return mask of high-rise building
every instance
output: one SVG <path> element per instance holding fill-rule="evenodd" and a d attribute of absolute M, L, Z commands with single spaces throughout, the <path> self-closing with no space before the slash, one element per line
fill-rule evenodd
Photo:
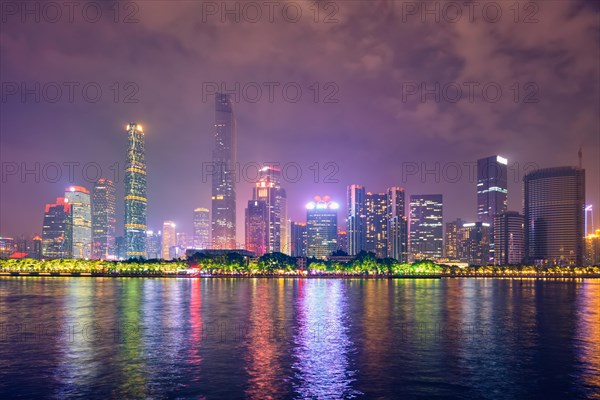
<path fill-rule="evenodd" d="M 116 196 L 115 187 L 112 181 L 107 179 L 102 178 L 97 180 L 94 186 L 92 196 L 92 254 L 93 258 L 98 259 L 110 260 L 115 258 L 116 217 Z"/>
<path fill-rule="evenodd" d="M 126 238 L 123 236 L 119 236 L 115 238 L 116 257 L 118 260 L 122 260 L 127 259 L 127 247 Z"/>
<path fill-rule="evenodd" d="M 388 241 L 388 256 L 397 260 L 403 263 L 408 261 L 408 227 L 407 218 L 405 212 L 406 207 L 405 198 L 405 192 L 403 188 L 397 187 L 388 188 L 387 203 L 387 217 L 388 231 L 387 235 Z"/>
<path fill-rule="evenodd" d="M 45 258 L 70 258 L 72 253 L 72 248 L 70 236 L 72 232 L 71 223 L 72 225 L 71 206 L 64 198 L 57 198 L 55 204 L 46 204 L 44 218 L 42 234 L 42 256 Z"/>
<path fill-rule="evenodd" d="M 513 211 L 507 211 L 495 216 L 493 225 L 494 231 L 495 249 L 494 264 L 499 265 L 513 265 L 522 263 L 524 255 L 524 220 L 523 215 Z"/>
<path fill-rule="evenodd" d="M 529 173 L 523 178 L 524 184 L 525 249 L 527 261 L 538 265 L 582 265 L 584 250 L 584 218 L 585 196 L 585 170 L 574 167 L 556 167 L 537 170 Z"/>
<path fill-rule="evenodd" d="M 388 227 L 387 220 L 387 193 L 367 193 L 365 202 L 366 208 L 366 227 L 367 231 L 366 236 L 366 241 L 367 251 L 375 253 L 378 258 L 387 258 L 387 231 Z"/>
<path fill-rule="evenodd" d="M 495 216 L 507 210 L 507 201 L 508 197 L 507 186 L 508 163 L 507 159 L 498 155 L 477 160 L 477 203 L 478 207 L 477 211 L 479 221 L 490 224 L 490 244 L 489 261 L 493 261 L 495 250 L 493 224 Z"/>
<path fill-rule="evenodd" d="M 161 258 L 167 260 L 174 258 L 175 254 L 174 248 L 177 246 L 176 225 L 173 221 L 164 221 L 163 224 L 162 235 Z"/>
<path fill-rule="evenodd" d="M 71 186 L 65 190 L 65 198 L 71 207 L 71 216 L 72 220 L 71 227 L 71 233 L 70 237 L 72 246 L 71 257 L 77 259 L 90 259 L 92 246 L 92 224 L 91 201 L 89 189 L 79 186 Z"/>
<path fill-rule="evenodd" d="M 345 230 L 338 230 L 337 249 L 346 253 L 348 253 L 348 232 Z"/>
<path fill-rule="evenodd" d="M 237 155 L 236 150 L 237 132 L 231 97 L 227 94 L 217 93 L 215 97 L 215 146 L 213 152 L 212 195 L 211 199 L 212 209 L 212 249 L 236 249 L 236 173 Z"/>
<path fill-rule="evenodd" d="M 149 260 L 152 259 L 160 259 L 162 255 L 162 238 L 161 231 L 156 232 L 149 229 L 146 233 L 146 244 L 145 242 L 146 249 L 146 253 L 145 258 Z"/>
<path fill-rule="evenodd" d="M 307 256 L 324 259 L 337 249 L 337 238 L 338 234 L 337 215 L 339 206 L 336 202 L 332 202 L 328 196 L 321 198 L 317 196 L 314 201 L 310 202 L 306 205 L 307 213 Z"/>
<path fill-rule="evenodd" d="M 281 188 L 281 171 L 277 168 L 270 166 L 265 166 L 259 170 L 259 178 L 253 190 L 253 200 L 262 201 L 266 204 L 267 210 L 267 222 L 266 227 L 267 231 L 266 235 L 268 245 L 267 252 L 282 252 L 289 254 L 287 219 L 287 201 L 285 189 Z"/>
<path fill-rule="evenodd" d="M 409 246 L 412 260 L 427 259 L 437 259 L 442 257 L 443 253 L 443 196 L 439 194 L 431 195 L 410 195 L 410 219 Z"/>
<path fill-rule="evenodd" d="M 210 249 L 210 233 L 211 229 L 210 216 L 209 210 L 206 208 L 196 208 L 194 211 L 193 225 L 194 229 L 193 244 L 194 249 Z"/>
<path fill-rule="evenodd" d="M 126 126 L 128 137 L 128 143 L 127 162 L 125 172 L 125 228 L 126 250 L 126 258 L 137 258 L 144 257 L 146 253 L 145 250 L 147 207 L 146 187 L 147 183 L 145 155 L 145 136 L 142 126 L 135 123 L 131 123 Z"/>
<path fill-rule="evenodd" d="M 364 187 L 359 185 L 351 185 L 347 187 L 347 220 L 348 254 L 353 256 L 367 249 L 366 240 L 367 231 L 366 214 L 366 207 L 365 203 L 366 199 L 366 192 Z"/>
<path fill-rule="evenodd" d="M 592 234 L 588 234 L 585 239 L 585 264 L 587 265 L 600 266 L 600 228 Z"/>
<path fill-rule="evenodd" d="M 307 257 L 307 230 L 306 223 L 296 222 L 291 222 L 291 256 L 296 257 Z"/>
<path fill-rule="evenodd" d="M 458 237 L 460 228 L 462 227 L 465 222 L 460 219 L 450 222 L 446 223 L 445 242 L 445 252 L 444 256 L 450 260 L 454 260 L 458 259 Z"/>
<path fill-rule="evenodd" d="M 37 260 L 41 260 L 42 258 L 42 237 L 38 235 L 35 235 L 32 240 L 33 244 L 33 249 L 32 258 L 36 259 Z"/>
<path fill-rule="evenodd" d="M 458 231 L 457 245 L 458 259 L 471 265 L 481 266 L 489 264 L 490 234 L 490 224 L 484 222 L 476 221 L 478 222 L 464 223 Z"/>
<path fill-rule="evenodd" d="M 257 256 L 261 256 L 268 252 L 269 245 L 268 236 L 268 216 L 269 212 L 266 201 L 261 200 L 250 200 L 246 209 L 245 220 L 245 244 L 246 250 L 250 251 Z"/>

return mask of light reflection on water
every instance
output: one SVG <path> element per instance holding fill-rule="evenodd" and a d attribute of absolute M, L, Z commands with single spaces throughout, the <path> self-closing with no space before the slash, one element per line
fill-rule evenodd
<path fill-rule="evenodd" d="M 164 279 L 0 278 L 0 398 L 250 398 L 254 399 L 305 398 L 534 398 L 600 398 L 600 280 L 558 281 L 471 279 L 426 280 L 242 279 Z"/>

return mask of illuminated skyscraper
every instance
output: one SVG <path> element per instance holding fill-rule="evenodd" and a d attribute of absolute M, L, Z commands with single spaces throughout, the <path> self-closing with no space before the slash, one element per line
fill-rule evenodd
<path fill-rule="evenodd" d="M 71 207 L 65 198 L 57 198 L 55 204 L 46 204 L 44 218 L 42 234 L 42 256 L 45 258 L 70 258 L 72 253 L 72 248 L 70 236 L 72 232 L 71 226 L 72 222 L 71 211 Z"/>
<path fill-rule="evenodd" d="M 215 96 L 215 145 L 213 153 L 212 195 L 211 199 L 212 207 L 212 248 L 217 249 L 236 249 L 236 170 L 237 156 L 236 149 L 237 135 L 236 122 L 234 117 L 233 106 L 230 95 L 218 93 Z"/>
<path fill-rule="evenodd" d="M 126 258 L 134 258 L 145 257 L 146 223 L 147 206 L 146 187 L 147 182 L 145 156 L 145 137 L 142 126 L 134 123 L 127 124 L 128 142 L 127 164 L 125 171 L 125 228 L 126 250 Z"/>
<path fill-rule="evenodd" d="M 162 254 L 162 238 L 161 231 L 156 232 L 149 229 L 146 233 L 146 253 L 145 258 L 149 260 L 152 259 L 160 259 Z"/>
<path fill-rule="evenodd" d="M 585 242 L 585 265 L 600 266 L 600 228 L 594 232 L 596 233 L 586 235 Z"/>
<path fill-rule="evenodd" d="M 72 220 L 70 237 L 72 246 L 71 254 L 72 258 L 79 259 L 91 259 L 92 227 L 91 200 L 89 190 L 80 186 L 71 186 L 65 190 L 65 199 L 70 204 Z"/>
<path fill-rule="evenodd" d="M 193 244 L 194 249 L 210 249 L 210 232 L 211 228 L 210 224 L 210 214 L 208 208 L 196 208 L 194 211 L 193 225 L 194 229 Z"/>
<path fill-rule="evenodd" d="M 479 266 L 484 265 L 488 265 L 489 261 L 489 254 L 490 228 L 490 224 L 478 221 L 479 222 L 464 223 L 462 227 L 458 229 L 457 245 L 458 259 L 471 265 L 475 265 Z"/>
<path fill-rule="evenodd" d="M 289 254 L 288 234 L 287 221 L 287 201 L 285 189 L 281 188 L 281 171 L 277 168 L 266 166 L 259 171 L 259 179 L 254 188 L 253 193 L 253 200 L 263 201 L 266 205 L 267 209 L 267 241 L 268 243 L 267 252 L 281 252 Z"/>
<path fill-rule="evenodd" d="M 17 251 L 18 247 L 16 242 L 14 238 L 2 237 L 0 235 L 0 259 L 7 259 L 13 254 Z"/>
<path fill-rule="evenodd" d="M 387 217 L 388 231 L 387 235 L 388 241 L 388 257 L 394 258 L 401 262 L 408 262 L 408 227 L 407 218 L 405 212 L 406 206 L 404 189 L 399 187 L 393 187 L 388 189 L 387 202 Z"/>
<path fill-rule="evenodd" d="M 342 251 L 346 253 L 348 253 L 348 232 L 345 230 L 338 230 L 337 249 Z"/>
<path fill-rule="evenodd" d="M 116 195 L 114 183 L 107 179 L 101 178 L 94 185 L 92 196 L 92 257 L 95 259 L 102 259 L 107 260 L 115 258 L 116 208 Z"/>
<path fill-rule="evenodd" d="M 584 250 L 584 218 L 585 196 L 585 170 L 574 167 L 557 167 L 537 170 L 527 174 L 524 178 L 524 196 L 525 240 L 526 258 L 528 262 L 540 265 L 582 265 Z"/>
<path fill-rule="evenodd" d="M 347 220 L 348 254 L 353 256 L 367 249 L 366 241 L 367 231 L 367 222 L 365 200 L 366 202 L 366 192 L 364 187 L 359 185 L 351 185 L 347 187 Z"/>
<path fill-rule="evenodd" d="M 409 246 L 412 260 L 441 258 L 443 253 L 443 198 L 441 194 L 433 195 L 410 195 L 410 219 Z"/>
<path fill-rule="evenodd" d="M 456 219 L 458 220 L 446 223 L 445 242 L 445 251 L 444 256 L 449 259 L 454 260 L 458 259 L 458 237 L 460 228 L 462 227 L 465 222 L 460 219 Z"/>
<path fill-rule="evenodd" d="M 329 201 L 329 196 L 324 198 L 316 197 L 315 200 L 307 204 L 307 256 L 324 259 L 337 249 L 337 237 L 338 233 L 337 216 L 339 206 L 336 202 Z"/>
<path fill-rule="evenodd" d="M 296 222 L 291 222 L 291 256 L 296 257 L 307 257 L 307 232 L 306 223 Z"/>
<path fill-rule="evenodd" d="M 38 235 L 35 235 L 32 240 L 33 244 L 33 251 L 32 258 L 38 260 L 42 259 L 42 237 Z"/>
<path fill-rule="evenodd" d="M 164 221 L 163 226 L 162 235 L 161 259 L 169 260 L 175 257 L 174 249 L 177 245 L 176 226 L 173 221 Z"/>
<path fill-rule="evenodd" d="M 246 250 L 253 252 L 257 256 L 261 256 L 268 252 L 269 241 L 268 238 L 268 216 L 269 212 L 266 201 L 261 200 L 250 200 L 246 209 L 245 220 L 245 244 Z"/>
<path fill-rule="evenodd" d="M 494 264 L 499 265 L 510 265 L 519 264 L 523 261 L 524 253 L 524 220 L 523 215 L 513 211 L 506 211 L 506 212 L 496 215 L 494 219 L 494 229 L 495 251 Z"/>
<path fill-rule="evenodd" d="M 387 193 L 366 193 L 366 222 L 367 230 L 366 239 L 367 251 L 375 253 L 377 258 L 387 258 L 387 232 L 388 226 L 387 221 L 388 217 L 387 212 Z"/>

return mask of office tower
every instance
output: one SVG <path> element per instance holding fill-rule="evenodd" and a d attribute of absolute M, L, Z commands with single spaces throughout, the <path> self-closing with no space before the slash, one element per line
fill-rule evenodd
<path fill-rule="evenodd" d="M 493 225 L 494 231 L 495 249 L 494 264 L 499 265 L 513 265 L 522 263 L 524 255 L 524 220 L 523 215 L 513 211 L 507 211 L 495 216 Z"/>
<path fill-rule="evenodd" d="M 403 188 L 397 187 L 388 188 L 387 203 L 387 217 L 388 231 L 387 235 L 388 241 L 388 257 L 394 258 L 402 263 L 408 262 L 408 229 L 407 218 L 405 214 L 405 193 Z"/>
<path fill-rule="evenodd" d="M 126 251 L 126 259 L 145 257 L 145 249 L 147 206 L 146 188 L 147 180 L 146 173 L 145 150 L 145 136 L 142 126 L 134 123 L 127 124 L 128 144 L 127 162 L 125 172 L 125 229 Z"/>
<path fill-rule="evenodd" d="M 94 186 L 92 196 L 92 254 L 94 259 L 99 259 L 110 260 L 115 258 L 116 208 L 116 196 L 115 187 L 112 181 L 107 179 L 102 178 L 97 180 Z"/>
<path fill-rule="evenodd" d="M 164 221 L 163 226 L 162 235 L 161 258 L 167 260 L 172 259 L 174 254 L 173 248 L 177 246 L 176 237 L 176 224 L 172 221 Z"/>
<path fill-rule="evenodd" d="M 584 249 L 584 217 L 585 195 L 585 170 L 574 167 L 557 167 L 537 170 L 527 174 L 524 178 L 525 245 L 527 261 L 538 265 L 582 265 Z"/>
<path fill-rule="evenodd" d="M 479 222 L 464 223 L 458 231 L 457 245 L 458 259 L 471 265 L 481 266 L 489 264 L 490 238 L 490 224 L 478 221 Z"/>
<path fill-rule="evenodd" d="M 269 212 L 266 201 L 260 200 L 250 200 L 246 209 L 245 218 L 245 248 L 253 253 L 257 256 L 261 256 L 268 252 L 269 245 L 268 236 L 268 216 Z"/>
<path fill-rule="evenodd" d="M 65 190 L 65 199 L 70 204 L 72 221 L 71 225 L 71 235 L 70 237 L 72 246 L 71 257 L 75 259 L 87 259 L 91 258 L 92 228 L 91 202 L 90 193 L 86 188 L 79 186 L 71 186 Z"/>
<path fill-rule="evenodd" d="M 145 242 L 146 249 L 146 253 L 145 258 L 149 260 L 152 259 L 160 259 L 162 254 L 162 238 L 161 231 L 156 232 L 151 230 L 146 230 L 146 244 Z"/>
<path fill-rule="evenodd" d="M 197 208 L 194 210 L 193 225 L 194 229 L 193 246 L 196 249 L 210 249 L 210 233 L 211 227 L 209 210 L 206 208 Z"/>
<path fill-rule="evenodd" d="M 33 242 L 33 249 L 32 258 L 33 258 L 37 260 L 41 260 L 42 258 L 42 237 L 38 235 L 35 235 L 32 240 Z"/>
<path fill-rule="evenodd" d="M 367 193 L 365 202 L 366 210 L 366 227 L 367 231 L 366 236 L 366 241 L 367 251 L 375 253 L 377 258 L 387 258 L 387 193 Z"/>
<path fill-rule="evenodd" d="M 71 209 L 71 205 L 67 202 L 65 198 L 57 198 L 55 204 L 46 204 L 44 218 L 42 234 L 42 256 L 45 258 L 70 258 L 72 253 L 71 236 L 72 230 L 71 226 L 72 222 Z"/>
<path fill-rule="evenodd" d="M 253 200 L 261 201 L 265 202 L 267 209 L 267 241 L 268 243 L 267 252 L 280 252 L 289 253 L 288 241 L 287 214 L 287 201 L 285 189 L 281 188 L 281 171 L 277 168 L 270 166 L 266 166 L 259 170 L 259 178 L 253 190 Z"/>
<path fill-rule="evenodd" d="M 337 249 L 342 251 L 346 253 L 348 253 L 348 232 L 345 230 L 338 230 Z"/>
<path fill-rule="evenodd" d="M 366 235 L 367 231 L 366 222 L 366 209 L 365 205 L 366 195 L 365 187 L 358 185 L 351 185 L 347 187 L 347 220 L 348 254 L 353 256 L 366 249 Z"/>
<path fill-rule="evenodd" d="M 593 210 L 593 206 L 591 205 L 586 205 L 585 209 L 584 228 L 585 235 L 594 234 L 594 229 Z"/>
<path fill-rule="evenodd" d="M 440 194 L 432 195 L 410 195 L 410 228 L 409 237 L 411 258 L 414 260 L 425 259 L 437 259 L 442 257 L 443 251 L 443 196 Z"/>
<path fill-rule="evenodd" d="M 17 251 L 17 246 L 18 248 L 16 241 L 12 238 L 4 237 L 0 237 L 0 259 L 8 259 L 13 254 Z"/>
<path fill-rule="evenodd" d="M 296 257 L 307 257 L 307 230 L 306 223 L 296 222 L 291 222 L 291 256 Z"/>
<path fill-rule="evenodd" d="M 587 235 L 585 239 L 585 264 L 589 266 L 591 265 L 596 266 L 600 266 L 600 228 L 592 234 Z"/>
<path fill-rule="evenodd" d="M 30 253 L 32 249 L 26 236 L 25 235 L 21 235 L 18 239 L 15 240 L 16 248 L 16 252 L 24 254 L 26 254 Z"/>
<path fill-rule="evenodd" d="M 215 146 L 213 150 L 212 193 L 211 201 L 212 207 L 212 248 L 217 249 L 236 249 L 236 167 L 237 159 L 236 148 L 237 136 L 236 123 L 233 111 L 233 106 L 230 96 L 226 94 L 216 93 L 215 98 Z"/>
<path fill-rule="evenodd" d="M 446 223 L 445 242 L 445 252 L 444 256 L 449 259 L 454 260 L 458 259 L 458 234 L 460 229 L 465 222 L 460 219 L 450 222 Z"/>
<path fill-rule="evenodd" d="M 123 260 L 127 258 L 127 247 L 126 238 L 123 236 L 117 236 L 115 240 L 116 256 L 117 260 Z"/>
<path fill-rule="evenodd" d="M 306 205 L 307 213 L 307 256 L 324 259 L 337 249 L 337 237 L 338 233 L 337 218 L 337 213 L 340 206 L 336 203 L 331 201 L 328 196 L 321 198 L 317 196 L 314 201 L 310 202 Z"/>

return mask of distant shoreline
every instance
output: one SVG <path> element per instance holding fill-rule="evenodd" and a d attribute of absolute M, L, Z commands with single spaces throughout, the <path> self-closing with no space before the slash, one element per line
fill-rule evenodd
<path fill-rule="evenodd" d="M 120 273 L 116 274 L 106 273 L 91 273 L 87 272 L 75 273 L 26 272 L 0 272 L 0 277 L 67 277 L 108 278 L 178 278 L 187 279 L 206 278 L 210 279 L 217 278 L 242 279 L 255 278 L 279 279 L 283 278 L 294 279 L 422 279 L 483 278 L 506 279 L 561 279 L 600 278 L 599 274 L 482 274 L 460 275 L 445 274 L 433 275 L 372 275 L 350 274 L 331 274 L 309 275 L 282 274 L 280 275 L 258 274 L 249 275 L 243 274 L 236 275 L 232 274 L 133 274 Z"/>

